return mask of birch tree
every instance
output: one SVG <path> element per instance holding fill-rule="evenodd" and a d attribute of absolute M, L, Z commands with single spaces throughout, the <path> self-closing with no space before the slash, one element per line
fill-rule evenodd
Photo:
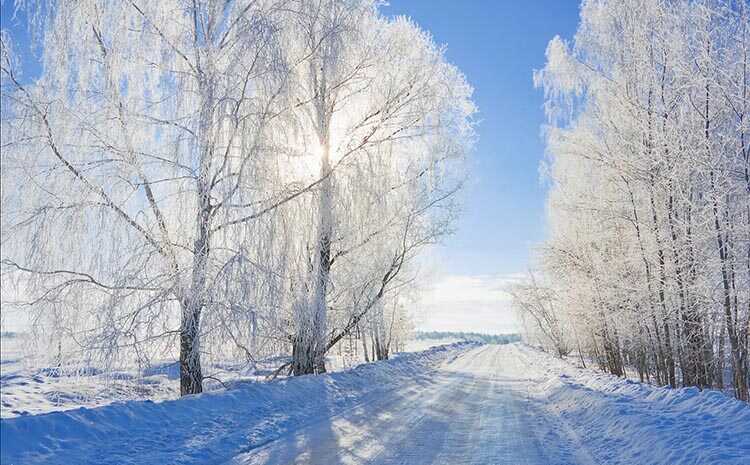
<path fill-rule="evenodd" d="M 323 372 L 325 352 L 358 327 L 371 309 L 388 308 L 392 294 L 415 278 L 408 265 L 421 249 L 449 233 L 457 213 L 457 195 L 464 179 L 464 160 L 473 142 L 471 89 L 426 33 L 407 19 L 381 16 L 378 2 L 318 0 L 114 2 L 61 0 L 28 12 L 40 37 L 44 70 L 39 80 L 24 79 L 8 35 L 2 36 L 2 207 L 3 281 L 15 285 L 14 298 L 3 302 L 28 312 L 36 330 L 47 333 L 37 341 L 59 347 L 56 353 L 98 358 L 104 364 L 148 364 L 153 357 L 179 355 L 181 394 L 202 392 L 205 357 L 237 357 L 254 364 L 258 356 L 292 352 L 294 374 Z"/>
<path fill-rule="evenodd" d="M 302 36 L 300 55 L 310 56 L 308 66 L 300 67 L 297 74 L 301 119 L 300 137 L 319 159 L 319 179 L 324 179 L 317 191 L 312 230 L 316 231 L 312 239 L 309 280 L 295 305 L 292 367 L 295 374 L 325 372 L 324 355 L 333 345 L 355 328 L 361 318 L 382 298 L 417 249 L 448 233 L 454 216 L 455 195 L 462 183 L 462 163 L 474 137 L 469 118 L 474 110 L 470 98 L 471 90 L 460 73 L 443 59 L 442 52 L 423 31 L 404 18 L 389 21 L 378 14 L 375 2 L 340 2 L 325 0 L 300 3 L 299 16 L 290 43 Z M 342 327 L 331 327 L 329 319 L 330 305 L 352 310 Z"/>
<path fill-rule="evenodd" d="M 23 83 L 17 74 L 9 45 L 4 37 L 2 70 L 5 101 L 14 104 L 4 121 L 3 176 L 4 199 L 3 266 L 19 273 L 32 297 L 24 303 L 42 316 L 52 309 L 70 312 L 68 334 L 88 347 L 134 345 L 163 336 L 179 338 L 181 394 L 202 392 L 201 323 L 206 313 L 226 305 L 219 283 L 224 267 L 241 258 L 241 246 L 255 239 L 247 221 L 300 194 L 273 183 L 273 165 L 268 162 L 274 146 L 274 127 L 288 104 L 284 99 L 288 63 L 282 59 L 275 32 L 280 22 L 274 2 L 157 2 L 58 2 L 44 25 L 44 74 L 37 82 Z"/>
<path fill-rule="evenodd" d="M 606 369 L 619 375 L 629 366 L 635 368 L 642 379 L 675 386 L 724 387 L 724 366 L 730 365 L 733 391 L 737 398 L 748 399 L 747 339 L 749 310 L 746 208 L 750 198 L 745 179 L 747 83 L 747 4 L 724 1 L 592 1 L 583 1 L 580 26 L 572 44 L 555 37 L 548 47 L 546 67 L 535 74 L 536 83 L 544 88 L 551 125 L 548 129 L 550 191 L 549 208 L 552 233 L 540 251 L 540 261 L 549 279 L 571 307 L 560 312 L 585 339 L 584 348 Z"/>

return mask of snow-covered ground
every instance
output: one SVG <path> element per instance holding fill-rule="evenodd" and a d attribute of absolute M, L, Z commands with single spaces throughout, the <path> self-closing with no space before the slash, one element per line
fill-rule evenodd
<path fill-rule="evenodd" d="M 0 418 L 10 418 L 26 415 L 34 415 L 83 407 L 99 407 L 118 401 L 141 400 L 161 401 L 179 398 L 179 366 L 176 360 L 159 360 L 142 367 L 129 366 L 118 370 L 102 370 L 94 364 L 81 362 L 73 366 L 69 364 L 63 369 L 53 366 L 40 365 L 25 349 L 29 341 L 24 333 L 3 333 L 0 346 Z M 223 390 L 225 386 L 239 382 L 263 380 L 287 359 L 277 357 L 258 362 L 254 367 L 239 363 L 223 363 L 208 365 L 206 373 L 213 377 L 204 381 L 204 388 L 208 391 Z"/>
<path fill-rule="evenodd" d="M 30 359 L 23 346 L 28 342 L 23 335 L 11 333 L 3 333 L 0 346 L 0 418 L 10 418 L 22 415 L 38 414 L 81 407 L 95 407 L 118 401 L 153 398 L 160 399 L 175 397 L 175 392 L 179 392 L 179 386 L 175 380 L 177 374 L 176 365 L 165 363 L 156 364 L 144 372 L 145 376 L 140 376 L 132 370 L 106 373 L 91 366 L 82 365 L 78 370 L 61 370 L 57 367 L 39 366 Z"/>
<path fill-rule="evenodd" d="M 365 464 L 633 464 L 707 464 L 743 465 L 750 456 L 750 406 L 715 392 L 657 388 L 581 369 L 520 344 L 498 346 L 463 343 L 433 348 L 424 352 L 400 354 L 391 361 L 361 365 L 350 371 L 265 382 L 241 382 L 224 391 L 164 402 L 132 401 L 91 409 L 87 408 L 0 420 L 1 458 L 3 464 L 36 463 L 126 464 L 133 463 L 230 464 Z"/>
<path fill-rule="evenodd" d="M 61 370 L 53 366 L 40 366 L 31 360 L 25 348 L 29 341 L 23 333 L 3 333 L 0 346 L 0 418 L 11 418 L 24 415 L 32 415 L 73 409 L 81 407 L 99 407 L 118 401 L 141 400 L 161 401 L 179 398 L 179 366 L 177 361 L 171 360 L 156 361 L 145 367 L 134 367 L 113 371 L 105 371 L 83 362 L 78 370 Z M 227 386 L 250 381 L 264 381 L 273 374 L 287 359 L 281 356 L 259 361 L 253 366 L 237 363 L 220 363 L 207 366 L 205 372 L 213 377 L 204 381 L 205 391 L 223 390 Z M 327 359 L 328 370 L 336 372 L 352 368 L 364 362 L 361 350 L 357 355 L 341 355 L 334 349 Z M 438 339 L 407 340 L 404 350 L 408 352 L 422 351 L 435 346 L 456 343 L 457 339 Z"/>

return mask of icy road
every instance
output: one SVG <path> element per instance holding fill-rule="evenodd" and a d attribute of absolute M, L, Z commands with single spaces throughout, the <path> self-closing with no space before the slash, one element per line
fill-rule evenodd
<path fill-rule="evenodd" d="M 441 366 L 428 382 L 392 392 L 333 416 L 325 418 L 236 458 L 230 463 L 238 465 L 272 465 L 301 464 L 320 465 L 349 464 L 416 465 L 439 464 L 511 465 L 592 464 L 628 463 L 633 464 L 750 464 L 750 438 L 745 430 L 734 430 L 737 422 L 750 421 L 747 405 L 728 401 L 741 414 L 723 424 L 706 412 L 690 412 L 690 408 L 677 402 L 671 408 L 658 406 L 653 399 L 607 394 L 573 382 L 565 373 L 566 364 L 544 359 L 539 354 L 517 345 L 491 345 L 476 348 Z M 632 386 L 647 393 L 650 388 L 625 381 L 625 387 Z M 637 429 L 650 427 L 651 436 L 641 436 Z M 697 395 L 695 391 L 686 391 L 688 397 Z"/>
<path fill-rule="evenodd" d="M 391 361 L 365 364 L 349 371 L 263 383 L 239 382 L 224 391 L 164 402 L 136 401 L 0 420 L 0 463 L 5 464 L 88 464 L 343 465 L 347 464 L 532 465 L 750 465 L 750 405 L 716 392 L 659 388 L 582 369 L 523 345 L 486 345 L 458 344 L 400 355 Z"/>
<path fill-rule="evenodd" d="M 230 463 L 246 465 L 274 465 L 299 464 L 322 465 L 349 464 L 447 464 L 547 465 L 552 463 L 589 464 L 596 463 L 579 439 L 556 417 L 542 410 L 531 398 L 530 391 L 540 379 L 529 375 L 530 361 L 514 346 L 492 346 L 479 347 L 442 366 L 428 383 L 415 385 L 403 391 L 396 390 L 335 416 L 323 419 L 235 459 Z"/>

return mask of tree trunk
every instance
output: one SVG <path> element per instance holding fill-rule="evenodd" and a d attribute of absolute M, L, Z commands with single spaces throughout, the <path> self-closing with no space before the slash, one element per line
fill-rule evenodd
<path fill-rule="evenodd" d="M 194 247 L 192 279 L 189 297 L 183 301 L 180 334 L 180 363 L 181 395 L 202 393 L 202 375 L 200 349 L 200 325 L 203 306 L 203 297 L 206 281 L 207 263 L 209 252 L 209 208 L 204 208 L 197 220 L 198 237 L 195 242 Z M 201 196 L 200 202 L 207 202 L 206 196 Z"/>
<path fill-rule="evenodd" d="M 181 396 L 192 394 L 197 394 L 202 392 L 202 379 L 203 379 L 200 354 L 199 336 L 198 331 L 199 326 L 200 312 L 196 310 L 195 305 L 190 305 L 183 310 L 183 322 L 180 334 L 180 392 Z"/>
<path fill-rule="evenodd" d="M 675 222 L 674 196 L 670 193 L 667 204 L 668 215 L 667 215 L 673 255 L 675 278 L 678 286 L 679 306 L 679 314 L 682 320 L 682 330 L 678 333 L 681 337 L 677 344 L 680 354 L 679 358 L 682 371 L 682 382 L 683 386 L 695 385 L 701 387 L 705 387 L 705 380 L 701 374 L 703 344 L 701 329 L 701 318 L 695 307 L 687 303 L 687 292 L 685 286 L 681 260 L 678 251 L 678 237 Z M 682 341 L 686 347 L 683 348 Z"/>
<path fill-rule="evenodd" d="M 292 375 L 299 376 L 309 374 L 317 374 L 325 372 L 325 365 L 320 363 L 319 349 L 308 333 L 308 337 L 304 337 L 304 334 L 297 334 L 294 338 L 292 345 Z"/>
<path fill-rule="evenodd" d="M 332 182 L 330 158 L 329 131 L 330 122 L 323 108 L 318 108 L 319 140 L 321 151 L 321 160 L 320 175 L 321 181 L 318 202 L 318 225 L 315 260 L 313 271 L 313 300 L 309 304 L 312 308 L 311 321 L 303 321 L 297 331 L 302 333 L 296 339 L 298 346 L 297 350 L 292 352 L 297 355 L 293 362 L 295 375 L 322 373 L 326 373 L 325 360 L 325 355 L 327 348 L 327 294 L 329 277 L 331 266 L 331 241 L 333 230 L 333 215 Z M 323 107 L 323 103 L 319 101 L 318 106 Z"/>
<path fill-rule="evenodd" d="M 366 336 L 366 332 L 361 330 L 358 322 L 357 327 L 357 331 L 360 335 L 364 354 L 365 361 L 369 363 L 370 359 L 368 354 L 368 350 Z"/>
<path fill-rule="evenodd" d="M 721 269 L 723 296 L 723 304 L 726 328 L 726 333 L 729 341 L 732 364 L 733 378 L 735 393 L 735 397 L 741 400 L 748 400 L 748 392 L 747 377 L 745 373 L 743 357 L 738 334 L 738 330 L 732 310 L 732 306 L 731 291 L 727 266 L 727 261 L 726 246 L 718 218 L 718 205 L 714 200 L 713 207 L 717 242 L 721 264 Z"/>
<path fill-rule="evenodd" d="M 660 234 L 653 192 L 650 197 L 653 225 L 653 229 L 657 247 L 657 251 L 659 266 L 659 277 L 658 281 L 659 287 L 658 291 L 659 301 L 662 312 L 662 322 L 664 334 L 664 361 L 669 384 L 672 388 L 676 387 L 676 378 L 674 357 L 674 353 L 671 341 L 671 332 L 666 304 L 665 290 L 666 284 L 666 262 Z"/>

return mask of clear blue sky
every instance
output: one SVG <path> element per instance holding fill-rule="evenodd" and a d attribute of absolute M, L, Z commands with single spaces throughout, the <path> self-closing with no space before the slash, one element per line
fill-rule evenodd
<path fill-rule="evenodd" d="M 540 181 L 538 167 L 544 155 L 544 145 L 540 135 L 540 127 L 544 122 L 542 91 L 533 88 L 532 71 L 544 65 L 547 42 L 556 35 L 569 39 L 573 37 L 578 22 L 579 0 L 390 0 L 391 5 L 383 9 L 384 14 L 409 16 L 423 28 L 431 32 L 437 44 L 447 44 L 447 59 L 462 70 L 475 90 L 474 97 L 479 109 L 478 143 L 474 157 L 471 183 L 466 194 L 465 212 L 459 223 L 457 235 L 447 239 L 440 252 L 451 273 L 465 275 L 516 273 L 526 271 L 530 246 L 543 240 L 545 220 L 545 189 Z"/>
<path fill-rule="evenodd" d="M 545 152 L 539 128 L 544 122 L 541 91 L 532 87 L 532 70 L 543 66 L 547 42 L 557 34 L 571 39 L 578 21 L 578 0 L 391 0 L 391 5 L 382 8 L 386 15 L 407 15 L 432 34 L 437 43 L 447 45 L 447 58 L 464 72 L 475 91 L 475 101 L 479 108 L 479 141 L 474 154 L 471 181 L 465 194 L 465 211 L 458 225 L 457 235 L 446 239 L 438 251 L 441 261 L 450 265 L 450 273 L 461 275 L 504 274 L 522 272 L 527 268 L 530 247 L 544 237 L 545 212 L 544 207 L 545 189 L 539 179 L 538 166 Z M 39 65 L 29 54 L 27 34 L 22 22 L 12 22 L 13 0 L 3 0 L 2 5 L 2 27 L 9 29 L 25 55 L 24 66 L 28 78 L 40 73 Z"/>

